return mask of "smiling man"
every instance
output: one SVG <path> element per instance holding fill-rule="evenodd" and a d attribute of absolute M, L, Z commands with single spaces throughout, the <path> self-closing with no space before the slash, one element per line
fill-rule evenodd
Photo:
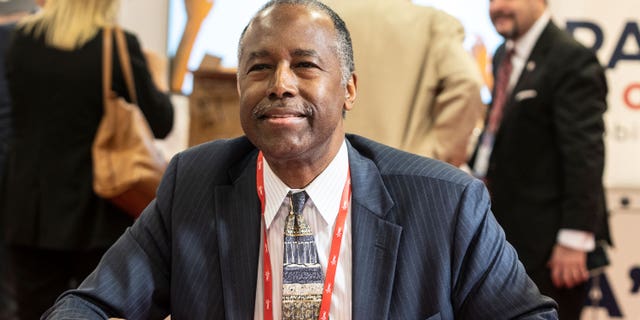
<path fill-rule="evenodd" d="M 158 191 L 157 198 L 105 256 L 94 272 L 76 289 L 63 294 L 44 319 L 93 318 L 161 319 L 170 314 L 176 319 L 557 319 L 554 301 L 541 295 L 527 275 L 490 211 L 488 195 L 481 182 L 444 163 L 402 152 L 355 135 L 344 135 L 343 118 L 351 108 L 356 95 L 356 82 L 350 38 L 343 21 L 330 9 L 317 1 L 270 1 L 253 18 L 240 39 L 238 78 L 241 120 L 246 137 L 207 143 L 178 154 L 172 161 Z"/>
<path fill-rule="evenodd" d="M 352 57 L 342 59 L 339 53 L 347 51 L 348 34 L 339 35 L 333 26 L 334 22 L 325 14 L 315 11 L 310 12 L 303 6 L 291 6 L 289 10 L 283 10 L 279 7 L 268 8 L 259 13 L 244 34 L 240 43 L 238 77 L 238 88 L 240 95 L 240 116 L 243 129 L 247 136 L 256 147 L 264 152 L 268 163 L 285 184 L 293 188 L 302 188 L 309 184 L 320 172 L 326 168 L 344 143 L 343 112 L 350 110 L 356 94 L 356 77 L 352 74 L 353 64 Z M 317 30 L 308 26 L 315 25 Z"/>

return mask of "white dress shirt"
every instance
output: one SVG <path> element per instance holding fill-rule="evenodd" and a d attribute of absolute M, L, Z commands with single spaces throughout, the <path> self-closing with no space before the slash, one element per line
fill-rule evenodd
<path fill-rule="evenodd" d="M 346 181 L 349 163 L 346 142 L 343 143 L 339 151 L 327 168 L 304 189 L 309 197 L 303 210 L 303 215 L 313 232 L 323 272 L 326 276 L 327 262 L 330 250 L 334 224 L 337 217 L 344 185 Z M 266 199 L 264 224 L 266 224 L 272 271 L 272 279 L 273 319 L 281 319 L 282 279 L 283 257 L 283 242 L 285 218 L 289 211 L 289 200 L 287 195 L 290 190 L 295 191 L 301 190 L 288 188 L 275 174 L 265 159 L 264 164 L 264 178 Z M 351 319 L 351 294 L 352 254 L 350 216 L 352 211 L 349 205 L 334 283 L 334 289 L 331 301 L 330 318 L 336 320 Z M 263 246 L 261 246 L 257 275 L 257 281 L 255 301 L 254 319 L 263 319 Z M 261 234 L 261 244 L 263 239 Z"/>

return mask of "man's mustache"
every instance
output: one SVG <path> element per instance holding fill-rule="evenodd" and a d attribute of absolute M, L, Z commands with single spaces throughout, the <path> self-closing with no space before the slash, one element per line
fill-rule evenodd
<path fill-rule="evenodd" d="M 495 13 L 492 17 L 492 19 L 496 19 L 505 18 L 514 20 L 515 19 L 515 15 L 513 13 L 509 13 L 499 12 L 497 13 Z"/>
<path fill-rule="evenodd" d="M 258 119 L 263 118 L 270 115 L 287 114 L 295 114 L 300 116 L 309 117 L 313 116 L 313 109 L 311 104 L 307 102 L 299 103 L 288 103 L 281 101 L 262 101 L 253 109 L 252 114 L 253 118 Z"/>

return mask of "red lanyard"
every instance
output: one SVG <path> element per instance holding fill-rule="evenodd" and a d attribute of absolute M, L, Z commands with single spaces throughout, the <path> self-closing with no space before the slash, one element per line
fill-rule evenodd
<path fill-rule="evenodd" d="M 328 319 L 331 302 L 331 298 L 334 287 L 333 285 L 339 256 L 342 237 L 344 233 L 344 226 L 349 206 L 349 201 L 351 193 L 351 187 L 350 172 L 348 171 L 347 176 L 342 195 L 338 215 L 336 219 L 326 273 L 323 293 L 320 308 L 319 319 L 324 320 Z M 264 291 L 263 308 L 263 319 L 268 320 L 273 320 L 272 301 L 272 273 L 266 228 L 265 213 L 266 199 L 264 189 L 263 166 L 263 157 L 262 152 L 259 152 L 257 160 L 256 182 L 258 195 L 261 202 L 261 212 L 263 223 L 263 274 Z"/>

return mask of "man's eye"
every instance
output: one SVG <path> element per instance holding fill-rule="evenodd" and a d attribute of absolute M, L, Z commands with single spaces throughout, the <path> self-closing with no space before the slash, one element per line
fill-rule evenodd
<path fill-rule="evenodd" d="M 301 68 L 317 68 L 317 65 L 315 63 L 309 62 L 300 62 L 295 65 L 295 66 Z"/>
<path fill-rule="evenodd" d="M 257 64 L 252 66 L 251 66 L 248 71 L 249 72 L 256 71 L 260 71 L 265 70 L 269 68 L 270 68 L 270 66 L 266 64 Z"/>

